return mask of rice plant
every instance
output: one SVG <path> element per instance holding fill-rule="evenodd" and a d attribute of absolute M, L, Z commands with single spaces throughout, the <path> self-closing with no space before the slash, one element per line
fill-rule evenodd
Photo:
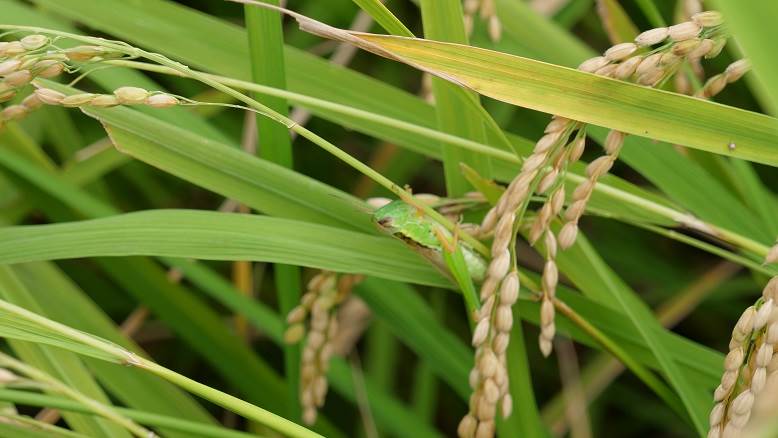
<path fill-rule="evenodd" d="M 0 436 L 110 437 L 387 436 L 404 437 L 777 436 L 778 390 L 778 200 L 776 196 L 778 67 L 771 50 L 778 7 L 765 2 L 679 0 L 674 2 L 592 0 L 333 0 L 121 1 L 2 0 L 0 36 Z"/>

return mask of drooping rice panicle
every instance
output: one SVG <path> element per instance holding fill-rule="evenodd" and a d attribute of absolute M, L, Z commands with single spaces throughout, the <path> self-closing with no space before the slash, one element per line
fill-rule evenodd
<path fill-rule="evenodd" d="M 521 170 L 492 209 L 487 213 L 478 231 L 483 235 L 496 234 L 491 248 L 493 257 L 503 252 L 510 239 L 494 231 L 500 223 L 505 230 L 508 225 L 502 221 L 521 221 L 528 201 L 533 193 L 549 193 L 529 231 L 529 240 L 532 245 L 550 232 L 549 225 L 563 210 L 565 185 L 560 177 L 567 170 L 567 165 L 579 159 L 585 146 L 584 126 L 578 122 L 554 116 L 531 154 L 525 159 Z M 715 56 L 722 50 L 724 39 L 721 14 L 714 11 L 693 14 L 691 20 L 668 27 L 648 30 L 637 36 L 633 42 L 617 44 L 605 51 L 602 56 L 593 57 L 580 64 L 579 70 L 649 86 L 658 86 L 676 73 L 684 60 Z M 591 162 L 586 169 L 586 178 L 572 192 L 564 212 L 563 225 L 554 241 L 563 250 L 575 244 L 578 232 L 578 223 L 584 212 L 598 180 L 610 170 L 617 160 L 626 134 L 616 131 L 610 131 L 603 146 L 606 154 Z M 545 332 L 541 334 L 540 344 L 544 354 L 549 353 L 553 336 L 552 311 L 541 311 L 545 318 Z M 733 78 L 744 73 L 744 63 L 731 68 Z M 550 285 L 559 279 L 550 272 L 544 275 Z M 549 301 L 549 293 L 545 289 L 541 295 L 543 302 Z M 552 266 L 553 260 L 547 253 L 546 266 Z M 580 132 L 568 143 L 574 130 Z"/>
<path fill-rule="evenodd" d="M 326 376 L 331 359 L 335 353 L 334 340 L 338 338 L 340 327 L 344 322 L 339 319 L 339 307 L 350 295 L 353 287 L 361 280 L 361 276 L 343 275 L 339 277 L 336 273 L 323 271 L 314 276 L 307 284 L 307 291 L 301 298 L 300 304 L 292 309 L 287 316 L 288 327 L 284 334 L 285 342 L 293 344 L 305 339 L 301 360 L 300 385 L 300 401 L 303 412 L 303 421 L 307 424 L 315 423 L 319 409 L 324 405 L 329 385 Z"/>
<path fill-rule="evenodd" d="M 710 428 L 708 434 L 708 438 L 733 437 L 742 436 L 742 431 L 748 422 L 755 402 L 765 388 L 769 374 L 774 372 L 775 347 L 778 342 L 778 276 L 769 281 L 757 303 L 744 311 L 733 330 L 720 384 L 714 392 L 714 406 L 709 417 Z"/>

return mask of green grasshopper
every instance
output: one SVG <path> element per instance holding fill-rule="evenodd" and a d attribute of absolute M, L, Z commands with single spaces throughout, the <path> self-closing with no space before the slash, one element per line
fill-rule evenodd
<path fill-rule="evenodd" d="M 486 275 L 487 263 L 471 246 L 464 242 L 453 239 L 450 233 L 438 223 L 427 216 L 417 208 L 399 200 L 395 200 L 373 212 L 373 220 L 381 230 L 403 241 L 410 247 L 429 260 L 446 275 L 450 275 L 450 271 L 445 261 L 443 252 L 452 250 L 452 240 L 461 250 L 471 279 L 477 283 L 481 283 Z"/>

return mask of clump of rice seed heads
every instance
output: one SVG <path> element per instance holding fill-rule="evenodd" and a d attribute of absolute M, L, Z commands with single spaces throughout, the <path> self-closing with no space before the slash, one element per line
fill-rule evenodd
<path fill-rule="evenodd" d="M 0 102 L 6 102 L 14 98 L 20 91 L 34 80 L 39 78 L 44 79 L 53 78 L 65 72 L 76 72 L 80 68 L 79 64 L 97 62 L 102 60 L 123 57 L 121 53 L 97 46 L 79 46 L 68 49 L 61 49 L 54 45 L 54 40 L 44 35 L 32 34 L 15 41 L 0 42 Z M 0 113 L 0 127 L 7 122 L 20 119 L 36 108 L 42 103 L 48 103 L 37 97 L 27 97 L 19 104 L 7 106 Z"/>
<path fill-rule="evenodd" d="M 496 258 L 507 251 L 533 193 L 545 196 L 545 200 L 529 229 L 529 243 L 544 242 L 546 263 L 543 272 L 541 300 L 541 332 L 538 345 L 545 356 L 550 354 L 555 330 L 553 303 L 558 276 L 555 260 L 557 247 L 565 249 L 573 245 L 577 239 L 579 221 L 584 212 L 598 180 L 609 171 L 617 160 L 625 139 L 625 133 L 611 130 L 603 145 L 605 154 L 591 162 L 586 169 L 586 176 L 572 192 L 563 215 L 562 210 L 566 202 L 564 177 L 569 165 L 580 159 L 585 147 L 585 124 L 554 115 L 530 156 L 525 159 L 520 172 L 509 185 L 494 207 L 487 213 L 478 230 L 483 237 L 493 233 L 492 257 Z M 586 60 L 578 67 L 581 71 L 653 87 L 661 84 L 676 73 L 684 60 L 715 57 L 721 50 L 725 41 L 722 29 L 722 17 L 717 11 L 695 13 L 690 20 L 673 26 L 648 30 L 637 36 L 634 42 L 618 44 L 605 51 L 603 55 Z M 728 73 L 724 72 L 725 82 L 739 78 L 747 69 L 747 63 L 736 64 Z M 556 236 L 551 229 L 551 224 L 560 215 L 564 223 Z M 500 279 L 495 277 L 488 286 L 498 284 Z"/>
<path fill-rule="evenodd" d="M 180 100 L 176 97 L 162 92 L 152 92 L 136 87 L 120 87 L 111 94 L 103 94 L 83 93 L 68 95 L 49 88 L 39 88 L 20 103 L 6 107 L 0 112 L 0 126 L 6 122 L 21 119 L 43 104 L 73 108 L 78 107 L 111 107 L 121 105 L 145 105 L 156 108 L 165 108 L 180 104 Z"/>
<path fill-rule="evenodd" d="M 749 61 L 745 59 L 740 59 L 728 65 L 724 72 L 716 75 L 709 78 L 704 85 L 694 96 L 707 99 L 711 98 L 718 94 L 729 84 L 738 80 L 750 70 L 751 66 Z"/>
<path fill-rule="evenodd" d="M 49 88 L 39 88 L 35 90 L 35 94 L 41 102 L 50 105 L 57 105 L 67 107 L 112 107 L 122 105 L 145 105 L 156 108 L 165 108 L 177 105 L 181 102 L 177 97 L 161 92 L 150 92 L 142 88 L 126 86 L 118 88 L 111 94 L 103 94 L 83 93 L 68 95 Z"/>
<path fill-rule="evenodd" d="M 519 289 L 519 279 L 518 272 L 512 262 L 508 249 L 493 259 L 489 267 L 487 277 L 481 288 L 482 307 L 478 310 L 476 326 L 473 334 L 472 343 L 476 350 L 474 366 L 470 373 L 469 382 L 473 391 L 469 401 L 469 411 L 461 421 L 458 428 L 459 438 L 489 438 L 495 434 L 495 421 L 498 410 L 505 419 L 512 413 L 513 403 L 509 390 L 506 352 L 510 339 L 510 334 L 513 324 L 513 306 L 518 299 Z"/>
<path fill-rule="evenodd" d="M 333 341 L 339 334 L 338 306 L 350 295 L 352 287 L 362 279 L 358 276 L 344 275 L 339 277 L 335 273 L 323 271 L 314 276 L 307 285 L 307 292 L 302 296 L 300 304 L 291 310 L 287 316 L 288 327 L 284 335 L 285 343 L 294 344 L 305 338 L 301 361 L 300 401 L 303 411 L 303 421 L 307 424 L 315 423 L 318 411 L 324 404 L 328 388 L 328 382 L 326 376 L 334 352 Z"/>
<path fill-rule="evenodd" d="M 709 416 L 710 426 L 708 437 L 713 438 L 742 436 L 742 430 L 749 420 L 755 400 L 764 390 L 768 376 L 774 374 L 778 368 L 778 355 L 774 355 L 778 341 L 778 276 L 769 281 L 757 303 L 744 311 L 733 330 L 728 353 L 725 359 L 724 370 L 720 384 L 714 392 L 714 406 Z"/>
<path fill-rule="evenodd" d="M 468 35 L 472 33 L 473 28 L 476 15 L 487 22 L 488 33 L 491 40 L 497 42 L 501 39 L 502 31 L 502 25 L 496 11 L 495 0 L 464 0 L 464 13 L 465 27 Z"/>

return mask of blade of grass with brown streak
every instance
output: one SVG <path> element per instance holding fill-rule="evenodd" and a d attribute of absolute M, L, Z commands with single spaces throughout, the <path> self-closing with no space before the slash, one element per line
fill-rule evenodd
<path fill-rule="evenodd" d="M 497 52 L 447 43 L 417 39 L 406 39 L 370 34 L 361 34 L 357 39 L 373 44 L 417 68 L 438 74 L 489 97 L 509 103 L 629 133 L 775 166 L 778 165 L 778 152 L 771 145 L 778 140 L 778 120 L 769 116 L 636 85 Z M 727 147 L 732 141 L 738 145 L 734 151 Z"/>
<path fill-rule="evenodd" d="M 620 158 L 656 185 L 673 199 L 702 219 L 717 225 L 737 232 L 763 242 L 771 242 L 773 237 L 765 235 L 766 227 L 758 222 L 756 215 L 752 214 L 743 204 L 733 197 L 731 192 L 718 180 L 708 173 L 697 163 L 680 154 L 669 145 L 653 143 L 643 138 L 629 136 L 626 141 Z M 531 42 L 529 49 L 538 51 L 542 54 L 538 59 L 573 66 L 596 54 L 585 47 L 581 49 L 571 46 L 571 50 L 560 52 L 553 58 L 554 54 L 538 50 L 546 46 L 542 41 L 547 41 L 558 44 L 570 38 L 570 34 L 555 24 L 541 18 L 517 3 L 498 1 L 504 3 L 497 11 L 509 17 L 518 17 L 517 13 L 521 10 L 525 19 L 532 23 L 539 22 L 534 28 L 537 34 L 526 40 Z M 598 127 L 588 131 L 597 140 L 603 142 L 607 130 Z M 524 30 L 524 26 L 515 26 L 520 30 Z"/>

